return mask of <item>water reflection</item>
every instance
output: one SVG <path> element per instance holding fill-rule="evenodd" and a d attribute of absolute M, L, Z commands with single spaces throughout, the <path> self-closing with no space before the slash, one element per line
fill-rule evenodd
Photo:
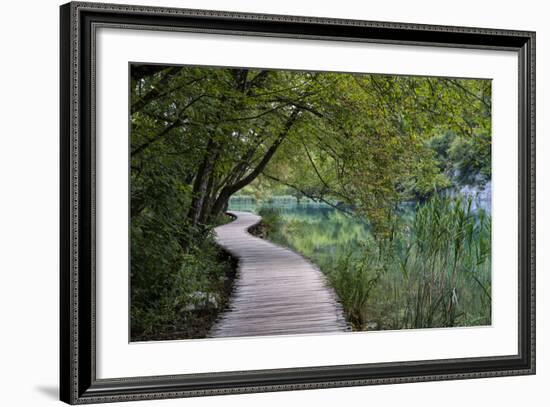
<path fill-rule="evenodd" d="M 293 248 L 308 257 L 316 259 L 318 263 L 323 263 L 344 250 L 351 251 L 361 246 L 370 235 L 368 223 L 361 218 L 349 215 L 324 203 L 303 199 L 298 201 L 293 197 L 276 197 L 262 202 L 250 197 L 242 197 L 238 196 L 230 199 L 229 210 L 246 211 L 259 214 L 263 209 L 275 209 L 280 217 L 281 224 L 276 233 L 270 236 L 270 239 L 276 242 Z"/>

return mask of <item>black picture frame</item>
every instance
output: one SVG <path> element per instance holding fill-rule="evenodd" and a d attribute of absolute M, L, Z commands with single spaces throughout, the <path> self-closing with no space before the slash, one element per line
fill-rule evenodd
<path fill-rule="evenodd" d="M 60 296 L 60 397 L 62 401 L 73 404 L 305 389 L 531 374 L 535 374 L 535 32 L 319 18 L 105 4 L 73 2 L 60 6 L 60 156 Z M 368 42 L 425 46 L 434 46 L 492 50 L 513 50 L 519 55 L 519 189 L 518 262 L 519 346 L 518 354 L 505 356 L 297 368 L 232 372 L 104 379 L 96 379 L 95 318 L 95 229 L 94 71 L 93 39 L 95 27 L 106 24 L 133 29 L 180 30 L 213 33 Z"/>

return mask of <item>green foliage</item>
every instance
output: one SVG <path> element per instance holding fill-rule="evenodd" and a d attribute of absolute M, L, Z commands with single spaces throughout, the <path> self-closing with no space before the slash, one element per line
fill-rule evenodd
<path fill-rule="evenodd" d="M 490 133 L 480 131 L 475 133 L 473 137 L 466 137 L 450 132 L 445 133 L 435 136 L 428 141 L 428 147 L 434 150 L 438 164 L 439 170 L 441 174 L 445 174 L 456 186 L 469 185 L 482 185 L 491 179 L 491 137 Z"/>
<path fill-rule="evenodd" d="M 303 195 L 331 202 L 341 202 L 354 208 L 357 213 L 368 218 L 377 234 L 384 235 L 388 233 L 394 206 L 402 200 L 425 200 L 434 192 L 454 185 L 455 170 L 462 175 L 465 183 L 481 171 L 490 177 L 490 81 L 367 75 L 317 74 L 316 81 L 322 87 L 323 103 L 315 106 L 315 113 L 303 118 L 300 126 L 304 129 L 299 140 L 292 139 L 281 147 L 282 153 L 272 160 L 266 172 L 268 177 L 293 188 Z M 470 154 L 462 156 L 460 150 L 445 146 L 444 157 L 435 150 L 432 141 L 448 133 L 459 134 L 460 139 L 471 144 Z"/>

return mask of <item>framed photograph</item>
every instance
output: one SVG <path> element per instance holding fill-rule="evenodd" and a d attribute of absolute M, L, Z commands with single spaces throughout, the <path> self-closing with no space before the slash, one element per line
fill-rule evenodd
<path fill-rule="evenodd" d="M 61 6 L 61 223 L 60 400 L 73 404 L 533 374 L 535 370 L 535 32 L 504 30 L 73 2 Z"/>

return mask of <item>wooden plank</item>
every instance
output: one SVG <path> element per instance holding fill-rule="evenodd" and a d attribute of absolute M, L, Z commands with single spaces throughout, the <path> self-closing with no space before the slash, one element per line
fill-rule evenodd
<path fill-rule="evenodd" d="M 318 268 L 298 253 L 252 235 L 247 230 L 260 222 L 261 217 L 250 212 L 228 212 L 237 218 L 233 222 L 220 226 L 215 229 L 217 243 L 239 260 L 238 270 L 233 292 L 229 305 L 210 331 L 210 337 L 229 337 L 267 335 L 318 333 L 325 332 L 342 332 L 350 330 L 344 316 L 343 310 L 333 289 L 327 285 L 325 277 Z"/>

